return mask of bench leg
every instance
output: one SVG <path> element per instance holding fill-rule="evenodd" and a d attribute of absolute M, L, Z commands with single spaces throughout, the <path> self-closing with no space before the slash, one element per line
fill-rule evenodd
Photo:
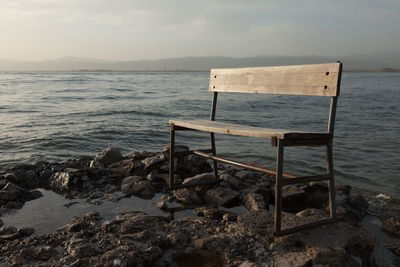
<path fill-rule="evenodd" d="M 174 184 L 174 158 L 175 138 L 175 131 L 174 126 L 175 125 L 171 124 L 170 136 L 170 140 L 169 157 L 169 185 L 171 189 L 173 188 Z"/>
<path fill-rule="evenodd" d="M 215 138 L 214 133 L 210 133 L 211 145 L 212 154 L 215 156 L 216 156 L 216 151 Z M 215 182 L 219 181 L 218 180 L 218 170 L 217 161 L 215 160 L 213 160 L 214 176 Z"/>
<path fill-rule="evenodd" d="M 326 148 L 327 167 L 327 171 L 328 175 L 331 175 L 331 179 L 330 177 L 328 184 L 329 192 L 329 202 L 330 216 L 332 217 L 336 217 L 336 212 L 335 193 L 334 177 L 333 168 L 333 149 L 332 144 L 328 144 Z"/>
<path fill-rule="evenodd" d="M 282 212 L 281 208 L 282 202 L 282 178 L 283 170 L 284 148 L 284 141 L 282 140 L 278 140 L 277 150 L 276 167 L 276 173 L 275 194 L 275 203 L 274 224 L 274 232 L 276 236 L 280 236 L 281 228 L 281 218 Z"/>

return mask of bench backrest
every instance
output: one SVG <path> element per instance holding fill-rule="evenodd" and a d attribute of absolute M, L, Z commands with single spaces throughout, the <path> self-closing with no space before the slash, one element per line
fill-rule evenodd
<path fill-rule="evenodd" d="M 269 94 L 313 95 L 318 96 L 338 96 L 340 89 L 340 80 L 342 68 L 342 63 L 338 62 L 337 63 L 302 65 L 282 66 L 243 68 L 217 69 L 211 69 L 210 74 L 210 78 L 209 91 L 218 92 L 258 93 Z"/>

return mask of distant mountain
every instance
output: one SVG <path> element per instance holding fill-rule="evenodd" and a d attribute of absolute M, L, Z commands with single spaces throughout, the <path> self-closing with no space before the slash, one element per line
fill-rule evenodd
<path fill-rule="evenodd" d="M 339 60 L 343 62 L 345 71 L 377 71 L 388 70 L 395 71 L 400 70 L 400 53 L 375 53 L 373 54 L 364 54 L 339 57 L 309 56 L 264 56 L 240 58 L 215 56 L 211 57 L 188 57 L 153 60 L 123 61 L 112 61 L 87 58 L 65 57 L 53 60 L 39 61 L 24 61 L 0 60 L 0 71 L 105 71 L 109 70 L 118 71 L 207 71 L 211 68 L 232 67 L 266 66 L 283 65 L 310 64 L 334 62 Z"/>

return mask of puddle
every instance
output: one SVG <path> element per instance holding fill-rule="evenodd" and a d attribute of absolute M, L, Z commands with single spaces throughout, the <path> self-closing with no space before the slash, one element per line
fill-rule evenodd
<path fill-rule="evenodd" d="M 57 194 L 50 190 L 38 189 L 43 195 L 43 197 L 27 202 L 21 209 L 5 214 L 1 218 L 5 225 L 10 225 L 18 228 L 23 227 L 32 227 L 36 230 L 35 234 L 40 235 L 50 233 L 69 222 L 75 216 L 80 217 L 92 211 L 98 211 L 103 219 L 109 219 L 121 213 L 131 211 L 142 211 L 150 215 L 168 216 L 170 214 L 164 212 L 155 206 L 154 203 L 161 200 L 162 194 L 157 194 L 152 200 L 147 200 L 135 197 L 123 198 L 117 202 L 103 201 L 101 205 L 95 205 L 85 202 L 86 199 L 76 199 L 70 200 L 66 199 L 61 195 Z M 174 212 L 174 219 L 178 220 L 184 217 L 196 217 L 195 211 L 190 209 Z M 180 205 L 175 203 L 168 203 L 169 206 L 175 206 Z M 67 207 L 65 205 L 73 202 L 78 202 Z"/>

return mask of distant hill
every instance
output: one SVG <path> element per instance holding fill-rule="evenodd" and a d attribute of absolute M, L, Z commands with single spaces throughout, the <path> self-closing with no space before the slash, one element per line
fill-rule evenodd
<path fill-rule="evenodd" d="M 334 62 L 339 60 L 343 62 L 345 71 L 384 71 L 388 70 L 393 71 L 400 70 L 400 53 L 375 53 L 373 54 L 364 54 L 339 57 L 309 56 L 264 56 L 240 58 L 215 56 L 211 57 L 188 57 L 153 60 L 123 61 L 111 61 L 86 58 L 66 57 L 58 59 L 42 61 L 24 61 L 0 60 L 0 71 L 105 71 L 109 70 L 116 71 L 207 71 L 211 68 L 232 67 L 266 66 L 283 65 L 310 64 Z"/>

